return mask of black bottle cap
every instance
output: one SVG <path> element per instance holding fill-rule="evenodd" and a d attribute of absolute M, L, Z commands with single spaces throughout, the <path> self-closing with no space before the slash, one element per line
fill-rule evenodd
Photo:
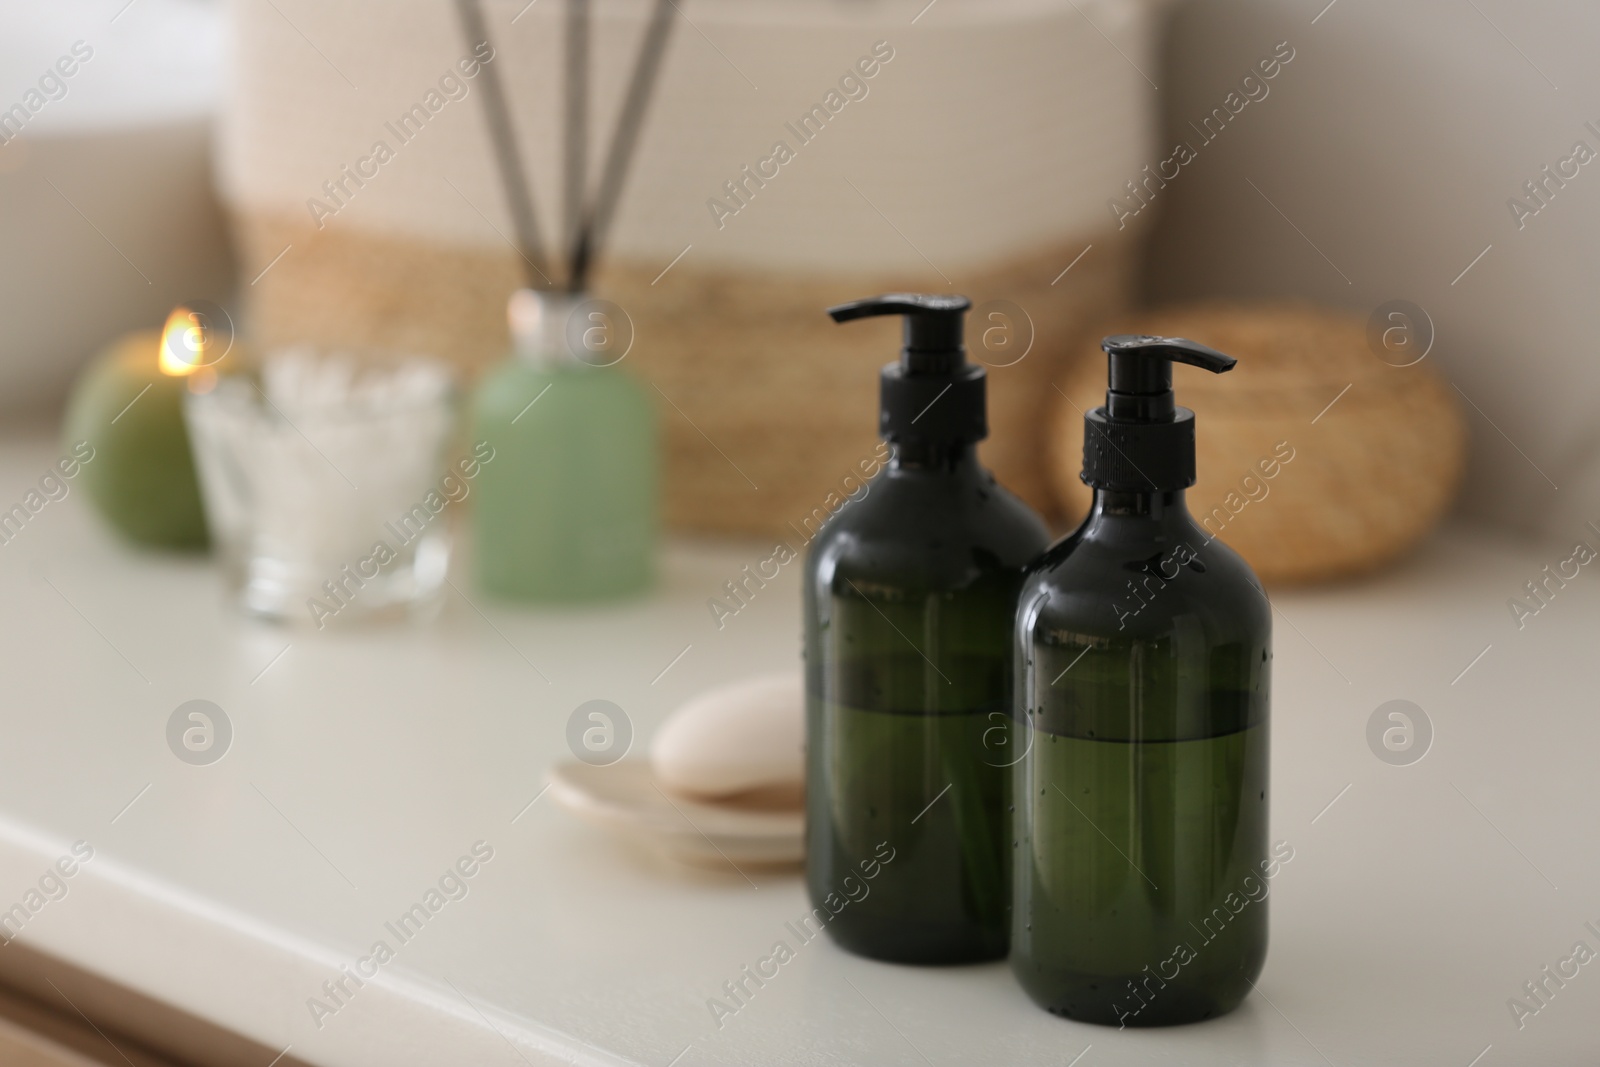
<path fill-rule="evenodd" d="M 1159 492 L 1189 488 L 1196 481 L 1194 413 L 1175 404 L 1170 364 L 1180 361 L 1219 374 L 1234 368 L 1236 359 L 1188 339 L 1137 335 L 1117 335 L 1104 338 L 1101 346 L 1107 354 L 1109 383 L 1106 405 L 1086 413 L 1082 480 L 1093 488 L 1137 492 Z"/>
<path fill-rule="evenodd" d="M 985 368 L 966 362 L 964 342 L 964 313 L 972 306 L 968 297 L 921 294 L 888 294 L 832 307 L 827 312 L 837 322 L 884 315 L 904 315 L 904 341 L 899 362 L 886 365 L 881 372 L 880 403 L 880 436 L 891 442 L 914 441 L 951 444 L 977 442 L 987 436 Z"/>

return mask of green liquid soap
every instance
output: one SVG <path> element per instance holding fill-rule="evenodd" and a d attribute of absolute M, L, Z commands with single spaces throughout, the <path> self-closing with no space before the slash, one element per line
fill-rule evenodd
<path fill-rule="evenodd" d="M 1031 927 L 1018 934 L 1013 965 L 1024 985 L 1053 1012 L 1069 1018 L 1120 1025 L 1153 1025 L 1225 1015 L 1249 989 L 1240 978 L 1258 975 L 1266 952 L 1266 883 L 1262 863 L 1266 830 L 1267 728 L 1259 725 L 1219 737 L 1165 742 L 1104 741 L 1036 732 L 1037 758 L 1027 761 L 1017 784 L 1018 803 L 1024 805 L 1016 887 L 1019 911 Z"/>
<path fill-rule="evenodd" d="M 1005 657 L 940 657 L 945 672 L 966 682 L 956 694 L 941 683 L 869 685 L 849 703 L 815 701 L 808 707 L 812 780 L 828 782 L 826 791 L 808 797 L 808 871 L 814 900 L 851 889 L 846 880 L 885 843 L 895 856 L 873 883 L 870 896 L 853 903 L 828 926 L 837 941 L 859 954 L 902 962 L 952 962 L 1003 958 L 1008 943 L 1010 771 L 985 744 L 985 733 L 1008 716 L 993 695 L 1009 691 L 997 675 Z M 922 661 L 908 662 L 893 652 L 905 682 L 927 672 Z M 873 696 L 891 699 L 897 693 L 911 702 L 904 708 L 873 706 Z M 964 700 L 988 701 L 971 708 L 952 706 Z"/>
<path fill-rule="evenodd" d="M 1191 520 L 1182 490 L 1193 482 L 1193 414 L 1172 404 L 1170 370 L 1164 359 L 1190 356 L 1207 369 L 1226 370 L 1232 360 L 1177 338 L 1110 338 L 1113 388 L 1107 407 L 1090 412 L 1084 480 L 1096 490 L 1089 518 L 1030 568 L 1018 608 L 1018 709 L 1027 752 L 1013 781 L 1016 827 L 1011 967 L 1027 993 L 1046 1010 L 1074 1020 L 1125 1027 L 1196 1022 L 1229 1012 L 1249 994 L 1266 958 L 1268 883 L 1278 866 L 1268 854 L 1270 606 L 1249 566 Z M 1162 364 L 1119 366 L 1118 358 Z"/>
<path fill-rule="evenodd" d="M 984 436 L 982 368 L 966 364 L 960 338 L 964 297 L 895 297 L 834 309 L 837 318 L 886 313 L 907 314 L 907 351 L 883 372 L 883 435 L 892 448 L 888 464 L 819 531 L 808 552 L 804 590 L 807 709 L 807 883 L 813 907 L 830 916 L 825 928 L 840 947 L 871 958 L 908 963 L 958 963 L 1002 958 L 1007 952 L 1011 840 L 1009 814 L 1013 617 L 1024 568 L 1048 543 L 1044 524 L 978 463 L 975 442 Z"/>
<path fill-rule="evenodd" d="M 495 458 L 483 465 L 475 492 L 475 567 L 478 588 L 497 597 L 538 602 L 569 603 L 619 598 L 644 592 L 653 582 L 657 522 L 658 482 L 655 404 L 646 389 L 618 365 L 601 365 L 618 357 L 607 354 L 608 313 L 564 295 L 521 291 L 513 297 L 513 334 L 518 346 L 512 357 L 489 372 L 476 390 L 472 410 L 473 439 L 489 442 Z"/>

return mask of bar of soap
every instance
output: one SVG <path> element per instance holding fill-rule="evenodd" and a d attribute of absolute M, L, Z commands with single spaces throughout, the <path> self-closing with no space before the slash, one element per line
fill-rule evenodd
<path fill-rule="evenodd" d="M 680 705 L 659 729 L 651 745 L 650 759 L 655 776 L 664 788 L 690 797 L 725 800 L 737 799 L 766 807 L 798 805 L 803 797 L 804 767 L 804 700 L 800 676 L 783 674 L 753 677 L 709 690 Z"/>

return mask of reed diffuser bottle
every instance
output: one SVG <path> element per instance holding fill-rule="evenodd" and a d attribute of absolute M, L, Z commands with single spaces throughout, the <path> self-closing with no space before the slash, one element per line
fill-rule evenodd
<path fill-rule="evenodd" d="M 807 876 L 811 902 L 832 916 L 825 927 L 841 946 L 860 955 L 899 962 L 952 963 L 1001 958 L 1006 953 L 1011 837 L 1007 812 L 1010 755 L 1004 723 L 1010 720 L 1012 624 L 1024 567 L 1048 542 L 1044 524 L 977 462 L 976 444 L 987 435 L 984 368 L 967 363 L 962 338 L 965 297 L 894 295 L 832 308 L 836 321 L 891 314 L 906 316 L 902 358 L 882 370 L 880 432 L 893 448 L 889 465 L 825 525 L 810 547 L 804 585 L 807 712 Z"/>
<path fill-rule="evenodd" d="M 647 390 L 611 361 L 610 311 L 602 304 L 563 293 L 519 290 L 509 300 L 509 314 L 514 349 L 511 357 L 488 374 L 475 393 L 472 416 L 475 438 L 493 447 L 495 458 L 482 466 L 477 494 L 475 563 L 479 588 L 500 597 L 568 603 L 624 596 L 646 589 L 652 581 L 657 499 L 655 407 Z"/>
<path fill-rule="evenodd" d="M 1184 495 L 1195 480 L 1194 415 L 1174 403 L 1170 363 L 1178 360 L 1216 373 L 1232 369 L 1234 359 L 1182 338 L 1107 337 L 1110 384 L 1106 405 L 1086 414 L 1083 480 L 1095 490 L 1090 514 L 1077 531 L 1053 546 L 1029 572 L 1018 610 L 1019 707 L 1031 728 L 1030 746 L 1013 783 L 1017 821 L 1012 966 L 1023 987 L 1046 1010 L 1076 1020 L 1124 1026 L 1191 1022 L 1223 1014 L 1240 1004 L 1263 965 L 1267 943 L 1266 881 L 1277 869 L 1267 854 L 1270 609 L 1259 582 L 1243 560 L 1193 522 Z"/>
<path fill-rule="evenodd" d="M 514 135 L 509 104 L 497 63 L 483 65 L 480 99 L 527 283 L 507 305 L 514 353 L 481 381 L 473 400 L 474 433 L 494 449 L 495 458 L 481 468 L 476 515 L 477 585 L 495 596 L 536 601 L 575 602 L 613 598 L 642 592 L 652 583 L 657 504 L 656 413 L 651 395 L 618 365 L 633 343 L 633 323 L 622 307 L 587 296 L 591 273 L 615 213 L 670 34 L 672 0 L 654 0 L 595 189 L 586 189 L 589 132 L 590 16 L 588 0 L 565 0 L 563 49 L 563 283 L 552 281 L 543 256 L 532 190 Z M 455 0 L 464 36 L 471 47 L 490 39 L 483 0 Z"/>

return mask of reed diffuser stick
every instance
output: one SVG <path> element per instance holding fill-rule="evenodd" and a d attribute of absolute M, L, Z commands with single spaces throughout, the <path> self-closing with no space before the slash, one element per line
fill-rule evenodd
<path fill-rule="evenodd" d="M 567 0 L 565 14 L 565 91 L 564 142 L 565 165 L 564 212 L 564 246 L 569 257 L 568 291 L 577 292 L 582 288 L 583 280 L 574 269 L 582 225 L 587 167 L 589 107 L 589 21 L 588 0 Z"/>
<path fill-rule="evenodd" d="M 534 207 L 532 185 L 522 165 L 503 86 L 495 62 L 482 63 L 480 77 L 484 112 L 520 255 L 524 262 L 528 285 L 535 289 L 551 289 L 555 288 L 546 271 Z M 480 0 L 456 0 L 457 11 L 469 49 L 490 41 L 489 35 Z"/>
<path fill-rule="evenodd" d="M 585 216 L 575 243 L 569 284 L 573 291 L 584 289 L 595 252 L 602 244 L 620 198 L 648 105 L 657 79 L 672 25 L 673 0 L 657 0 L 644 36 L 603 168 L 596 197 Z"/>

